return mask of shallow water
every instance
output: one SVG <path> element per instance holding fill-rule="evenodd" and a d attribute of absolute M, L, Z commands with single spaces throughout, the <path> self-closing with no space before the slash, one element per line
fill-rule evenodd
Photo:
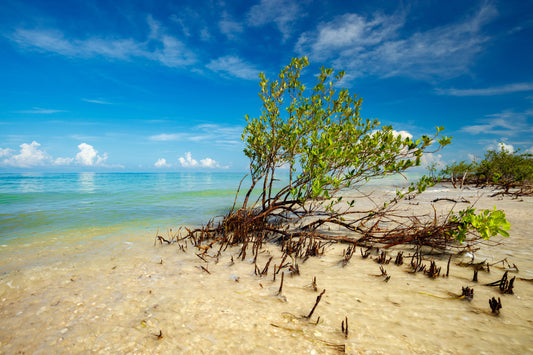
<path fill-rule="evenodd" d="M 66 238 L 75 238 L 80 232 L 85 233 L 106 235 L 109 230 L 149 230 L 174 224 L 188 223 L 193 225 L 203 223 L 207 218 L 221 213 L 231 206 L 233 194 L 242 174 L 191 173 L 159 174 L 109 174 L 81 173 L 79 174 L 0 174 L 0 241 L 5 244 L 13 240 L 57 237 Z"/>
<path fill-rule="evenodd" d="M 345 345 L 347 353 L 438 353 L 449 354 L 510 353 L 533 353 L 533 283 L 517 279 L 514 295 L 503 295 L 495 288 L 480 285 L 500 279 L 504 271 L 496 263 L 490 273 L 480 272 L 478 283 L 471 282 L 473 270 L 457 266 L 459 258 L 452 263 L 449 278 L 430 279 L 422 274 L 411 274 L 407 266 L 385 265 L 391 280 L 385 283 L 374 257 L 363 260 L 358 252 L 344 268 L 340 262 L 345 245 L 331 245 L 324 256 L 300 262 L 301 276 L 285 275 L 282 293 L 278 295 L 280 273 L 273 282 L 272 267 L 281 261 L 279 250 L 275 245 L 267 245 L 258 258 L 257 265 L 262 269 L 270 256 L 274 256 L 268 276 L 255 276 L 252 260 L 237 261 L 238 249 L 227 249 L 217 262 L 212 258 L 206 263 L 196 256 L 191 245 L 185 253 L 174 246 L 154 246 L 154 231 L 98 226 L 92 237 L 65 238 L 61 232 L 51 238 L 25 238 L 12 240 L 0 248 L 0 316 L 3 322 L 0 332 L 0 349 L 2 353 L 71 353 L 91 351 L 106 353 L 136 352 L 141 353 L 336 353 L 334 345 Z M 490 208 L 495 204 L 506 211 L 513 226 L 510 237 L 502 246 L 485 246 L 475 254 L 476 261 L 488 259 L 491 263 L 506 258 L 520 269 L 514 276 L 533 279 L 532 199 L 518 200 L 480 198 L 477 208 Z M 481 195 L 475 190 L 459 192 L 441 188 L 406 204 L 403 208 L 431 212 L 429 202 L 436 197 L 455 197 L 459 194 L 473 202 Z M 319 293 L 308 287 L 315 275 L 319 291 L 326 290 L 311 320 L 302 319 L 311 309 Z M 492 297 L 501 297 L 503 307 L 500 316 L 491 315 L 487 300 Z M 463 286 L 474 287 L 475 295 L 471 302 L 452 298 L 454 294 L 460 294 Z M 346 339 L 341 332 L 341 320 L 349 319 L 349 333 Z M 445 269 L 447 260 L 436 259 L 437 263 Z M 445 202 L 438 202 L 436 207 L 446 211 Z M 210 274 L 199 267 L 204 266 Z"/>

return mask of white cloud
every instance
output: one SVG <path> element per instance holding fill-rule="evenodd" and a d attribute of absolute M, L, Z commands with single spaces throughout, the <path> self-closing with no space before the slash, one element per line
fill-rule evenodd
<path fill-rule="evenodd" d="M 164 65 L 170 67 L 179 67 L 186 66 L 195 62 L 195 57 L 194 53 L 188 50 L 182 42 L 171 36 L 165 35 L 159 40 L 163 43 L 163 48 L 157 50 L 150 56 L 152 60 L 157 60 Z"/>
<path fill-rule="evenodd" d="M 206 67 L 214 72 L 226 74 L 235 77 L 248 80 L 256 80 L 258 77 L 260 71 L 255 68 L 238 57 L 234 56 L 225 56 L 211 61 Z"/>
<path fill-rule="evenodd" d="M 483 45 L 488 39 L 481 31 L 483 25 L 496 16 L 496 9 L 489 3 L 484 3 L 475 15 L 464 21 L 406 35 L 401 32 L 408 18 L 403 12 L 391 15 L 375 14 L 370 18 L 355 14 L 346 14 L 326 23 L 321 23 L 315 31 L 303 33 L 300 37 L 295 49 L 301 54 L 318 60 L 333 59 L 335 66 L 342 67 L 353 76 L 374 75 L 382 77 L 405 76 L 427 80 L 437 77 L 454 77 L 466 73 L 474 56 L 483 50 Z"/>
<path fill-rule="evenodd" d="M 98 155 L 98 151 L 94 149 L 94 147 L 86 143 L 81 143 L 78 147 L 80 151 L 76 156 L 76 162 L 81 165 L 86 166 L 98 166 L 103 164 L 108 158 L 107 153 L 104 153 L 103 156 Z"/>
<path fill-rule="evenodd" d="M 533 146 L 532 146 L 524 152 L 527 152 L 525 153 L 533 154 Z"/>
<path fill-rule="evenodd" d="M 207 141 L 224 144 L 225 145 L 231 144 L 233 145 L 241 143 L 240 138 L 243 128 L 242 126 L 223 126 L 215 124 L 201 124 L 192 128 L 190 132 L 170 133 L 165 133 L 149 136 L 148 139 L 154 141 L 190 141 L 194 142 Z"/>
<path fill-rule="evenodd" d="M 400 136 L 405 139 L 406 138 L 412 138 L 413 136 L 413 135 L 406 131 L 402 130 L 400 131 L 392 130 L 391 132 L 394 138 Z M 381 131 L 378 130 L 374 130 L 369 134 L 373 136 L 376 133 Z"/>
<path fill-rule="evenodd" d="M 154 166 L 158 168 L 166 168 L 171 166 L 171 164 L 168 164 L 164 158 L 160 158 L 160 160 L 159 158 L 155 164 L 154 162 Z"/>
<path fill-rule="evenodd" d="M 392 130 L 392 133 L 394 137 L 400 136 L 405 139 L 406 138 L 413 138 L 413 135 L 408 132 L 403 130 L 401 131 Z"/>
<path fill-rule="evenodd" d="M 339 51 L 348 50 L 364 51 L 366 47 L 380 44 L 391 38 L 396 36 L 396 31 L 403 26 L 405 20 L 405 16 L 400 14 L 388 16 L 378 14 L 372 19 L 367 19 L 357 14 L 345 14 L 327 23 L 321 23 L 315 33 L 304 33 L 298 41 L 297 46 L 298 51 L 303 52 L 309 52 L 315 59 L 324 59 L 338 55 Z"/>
<path fill-rule="evenodd" d="M 114 166 L 105 165 L 105 162 L 108 158 L 107 152 L 101 155 L 90 145 L 82 142 L 78 147 L 80 151 L 75 158 L 65 157 L 54 158 L 44 151 L 40 149 L 40 144 L 35 141 L 29 144 L 25 143 L 20 145 L 20 152 L 16 155 L 10 148 L 0 149 L 0 157 L 6 157 L 0 164 L 0 165 L 26 168 L 49 165 L 58 166 L 66 166 L 75 162 L 79 165 L 86 166 L 103 166 L 108 167 L 123 168 L 123 165 L 112 165 Z"/>
<path fill-rule="evenodd" d="M 223 12 L 222 16 L 222 20 L 218 23 L 220 31 L 229 39 L 233 40 L 237 38 L 237 34 L 238 35 L 243 32 L 244 29 L 242 24 L 238 22 L 232 20 L 228 14 Z"/>
<path fill-rule="evenodd" d="M 487 115 L 485 119 L 477 120 L 480 124 L 465 126 L 461 128 L 461 131 L 476 135 L 479 134 L 491 134 L 507 136 L 511 136 L 528 132 L 533 133 L 533 128 L 528 122 L 528 118 L 533 117 L 533 108 L 522 112 L 515 112 L 511 110 L 506 110 L 495 114 Z"/>
<path fill-rule="evenodd" d="M 6 148 L 0 148 L 0 158 L 2 157 L 6 157 L 12 154 L 12 149 Z"/>
<path fill-rule="evenodd" d="M 47 109 L 36 107 L 35 107 L 30 110 L 28 110 L 16 111 L 16 113 L 35 114 L 52 114 L 57 113 L 66 112 L 68 111 L 53 109 Z"/>
<path fill-rule="evenodd" d="M 169 134 L 163 133 L 165 134 L 154 135 L 149 137 L 150 140 L 157 141 L 170 141 L 179 140 L 183 138 L 183 135 L 181 134 Z"/>
<path fill-rule="evenodd" d="M 464 96 L 487 96 L 500 95 L 518 92 L 529 91 L 533 91 L 533 83 L 515 83 L 501 86 L 485 88 L 475 89 L 437 89 L 436 92 L 441 95 Z"/>
<path fill-rule="evenodd" d="M 194 167 L 198 166 L 198 162 L 196 160 L 192 159 L 192 155 L 190 152 L 186 152 L 185 154 L 185 158 L 180 156 L 179 161 L 183 168 L 184 167 Z"/>
<path fill-rule="evenodd" d="M 29 29 L 19 28 L 8 37 L 22 47 L 36 49 L 41 51 L 52 52 L 69 57 L 84 58 L 101 57 L 119 60 L 130 60 L 134 58 L 142 58 L 158 62 L 163 65 L 171 67 L 177 67 L 186 66 L 195 62 L 196 58 L 195 54 L 176 38 L 166 34 L 161 25 L 149 15 L 147 20 L 150 30 L 145 41 L 139 41 L 129 38 L 113 39 L 109 38 L 91 37 L 84 39 L 75 39 L 67 38 L 63 32 L 55 29 Z"/>
<path fill-rule="evenodd" d="M 490 145 L 486 147 L 486 150 L 507 151 L 505 152 L 513 153 L 515 150 L 513 145 L 502 142 L 498 142 L 497 144 L 495 143 Z"/>
<path fill-rule="evenodd" d="M 189 168 L 195 167 L 210 168 L 218 168 L 221 166 L 216 161 L 210 158 L 201 159 L 200 162 L 192 158 L 192 154 L 190 152 L 186 152 L 185 157 L 181 157 L 180 156 L 179 161 L 182 167 Z"/>
<path fill-rule="evenodd" d="M 88 99 L 84 98 L 81 100 L 90 103 L 92 103 L 105 105 L 109 105 L 112 103 L 99 99 Z"/>
<path fill-rule="evenodd" d="M 53 165 L 70 165 L 74 160 L 74 158 L 65 158 L 59 157 L 54 160 Z"/>
<path fill-rule="evenodd" d="M 217 167 L 218 165 L 218 163 L 214 160 L 210 158 L 200 159 L 200 164 L 202 167 L 213 168 Z"/>
<path fill-rule="evenodd" d="M 20 149 L 21 147 L 19 154 L 11 156 L 4 160 L 2 164 L 6 165 L 25 168 L 36 166 L 40 166 L 50 161 L 50 156 L 46 152 L 39 149 L 40 144 L 35 141 L 29 144 L 25 143 L 20 145 Z M 4 154 L 9 154 L 12 152 L 7 149 L 3 149 Z"/>
<path fill-rule="evenodd" d="M 293 27 L 293 23 L 300 18 L 305 15 L 301 9 L 298 2 L 294 1 L 278 0 L 261 0 L 259 4 L 252 6 L 248 14 L 247 24 L 251 26 L 262 26 L 272 22 L 275 23 L 280 32 L 282 33 L 284 42 L 289 38 Z"/>
<path fill-rule="evenodd" d="M 438 170 L 442 169 L 446 166 L 445 162 L 441 160 L 443 155 L 439 154 L 430 153 L 426 153 L 422 155 L 421 162 L 421 166 L 425 167 L 426 168 L 433 164 L 437 164 L 435 166 Z"/>
<path fill-rule="evenodd" d="M 203 28 L 200 32 L 200 37 L 202 41 L 207 41 L 211 40 L 211 35 L 208 29 L 207 28 Z"/>

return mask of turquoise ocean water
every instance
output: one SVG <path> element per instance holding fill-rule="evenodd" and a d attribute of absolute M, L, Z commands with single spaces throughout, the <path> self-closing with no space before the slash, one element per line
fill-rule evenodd
<path fill-rule="evenodd" d="M 158 228 L 164 231 L 184 225 L 195 226 L 207 223 L 213 216 L 221 216 L 230 209 L 234 201 L 235 193 L 244 174 L 227 172 L 211 173 L 25 173 L 21 174 L 7 173 L 0 174 L 0 244 L 41 241 L 53 238 L 58 241 L 80 238 L 103 239 L 113 236 L 131 233 L 154 236 Z M 398 176 L 391 179 L 377 180 L 369 184 L 379 189 L 396 185 L 404 180 Z M 248 186 L 249 181 L 244 181 L 243 189 Z"/>
<path fill-rule="evenodd" d="M 208 221 L 211 217 L 222 214 L 231 207 L 242 173 L 71 173 L 65 174 L 43 173 L 28 173 L 24 174 L 0 174 L 0 243 L 5 244 L 45 238 L 64 238 L 86 236 L 93 238 L 105 238 L 115 233 L 133 232 L 154 235 L 158 227 L 164 229 L 183 225 L 199 225 Z"/>

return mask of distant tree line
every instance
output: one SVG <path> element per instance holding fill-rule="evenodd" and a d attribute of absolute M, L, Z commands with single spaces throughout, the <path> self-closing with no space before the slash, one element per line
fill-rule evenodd
<path fill-rule="evenodd" d="M 533 155 L 529 153 L 511 152 L 505 149 L 501 146 L 499 150 L 488 150 L 481 161 L 475 161 L 468 163 L 464 161 L 456 162 L 451 163 L 441 170 L 440 175 L 443 181 L 450 181 L 455 188 L 461 188 L 466 184 L 474 185 L 478 187 L 484 187 L 489 186 L 497 188 L 499 191 L 495 194 L 511 194 L 519 196 L 533 193 Z"/>

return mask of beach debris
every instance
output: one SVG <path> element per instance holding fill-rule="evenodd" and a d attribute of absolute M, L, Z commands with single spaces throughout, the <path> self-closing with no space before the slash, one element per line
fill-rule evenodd
<path fill-rule="evenodd" d="M 452 255 L 450 254 L 447 264 L 446 277 L 449 277 L 450 266 Z"/>
<path fill-rule="evenodd" d="M 435 278 L 439 276 L 440 275 L 441 267 L 437 267 L 435 262 L 433 259 L 430 263 L 430 266 L 428 270 L 424 270 L 424 273 L 426 273 L 428 277 L 433 278 Z"/>
<path fill-rule="evenodd" d="M 163 334 L 161 329 L 159 332 L 159 334 L 152 334 L 159 340 L 163 338 Z"/>
<path fill-rule="evenodd" d="M 380 264 L 389 264 L 392 258 L 393 257 L 389 257 L 387 260 L 387 253 L 384 251 L 379 251 L 379 255 L 377 259 L 375 260 Z"/>
<path fill-rule="evenodd" d="M 271 262 L 273 258 L 272 255 L 267 262 L 265 266 L 261 272 L 260 274 L 261 276 L 264 275 L 268 275 L 268 269 Z"/>
<path fill-rule="evenodd" d="M 491 263 L 490 266 L 494 266 L 501 269 L 505 270 L 508 269 L 512 269 L 512 267 L 507 259 L 508 258 L 504 258 L 504 259 Z M 501 263 L 501 266 L 497 265 Z"/>
<path fill-rule="evenodd" d="M 159 241 L 161 245 L 165 242 L 168 244 L 172 244 L 170 243 L 172 242 L 159 235 L 159 226 L 157 229 L 156 235 L 154 239 L 154 246 L 155 246 L 157 241 Z"/>
<path fill-rule="evenodd" d="M 350 245 L 347 249 L 343 250 L 343 254 L 342 265 L 343 267 L 347 265 L 349 261 L 352 257 L 355 252 L 356 248 L 356 246 L 354 245 Z"/>
<path fill-rule="evenodd" d="M 300 272 L 298 264 L 294 263 L 294 265 L 289 265 L 289 270 L 291 277 L 295 275 L 300 275 Z"/>
<path fill-rule="evenodd" d="M 341 330 L 345 337 L 346 338 L 348 338 L 348 331 L 349 333 L 348 326 L 348 319 L 346 315 L 345 318 L 346 319 L 341 322 Z"/>
<path fill-rule="evenodd" d="M 461 298 L 463 298 L 469 301 L 470 301 L 473 299 L 474 295 L 474 289 L 469 287 L 462 287 L 462 291 Z"/>
<path fill-rule="evenodd" d="M 360 250 L 362 258 L 364 259 L 368 258 L 371 252 L 372 247 L 367 248 L 363 253 L 363 251 L 362 247 Z"/>
<path fill-rule="evenodd" d="M 288 255 L 289 254 L 285 253 L 282 259 L 280 264 L 277 268 L 277 272 L 275 273 L 279 273 L 280 272 L 282 267 L 286 267 L 286 265 L 284 265 L 284 263 Z"/>
<path fill-rule="evenodd" d="M 472 281 L 474 282 L 478 282 L 478 270 L 474 270 L 473 278 Z"/>
<path fill-rule="evenodd" d="M 318 291 L 316 279 L 316 275 L 313 279 L 312 284 L 311 284 L 314 291 L 316 292 Z"/>
<path fill-rule="evenodd" d="M 195 253 L 195 255 L 203 261 L 207 263 L 207 261 L 202 254 Z"/>
<path fill-rule="evenodd" d="M 410 264 L 413 273 L 425 271 L 426 267 L 426 266 L 422 264 L 423 259 L 421 249 L 420 251 L 420 246 L 417 246 L 417 248 L 414 254 L 412 255 Z"/>
<path fill-rule="evenodd" d="M 389 281 L 391 277 L 383 267 L 383 266 L 380 265 L 380 270 L 381 274 L 377 275 L 373 275 L 373 276 L 380 277 L 384 276 L 384 281 L 387 282 Z"/>
<path fill-rule="evenodd" d="M 499 268 L 504 270 L 505 271 L 515 272 L 518 273 L 519 271 L 519 270 L 516 264 L 511 265 L 507 259 L 508 258 L 506 258 L 492 264 Z M 503 264 L 500 266 L 498 266 L 499 263 Z M 489 266 L 489 264 L 486 265 Z"/>
<path fill-rule="evenodd" d="M 441 201 L 447 201 L 457 203 L 469 203 L 471 202 L 467 200 L 463 197 L 462 196 L 459 200 L 451 199 L 453 198 L 448 198 L 444 197 L 446 198 L 437 198 L 431 201 L 433 203 Z"/>
<path fill-rule="evenodd" d="M 484 285 L 487 286 L 498 286 L 500 290 L 503 294 L 513 294 L 514 282 L 516 278 L 516 276 L 509 280 L 508 277 L 508 270 L 507 272 L 506 270 L 501 279 Z"/>
<path fill-rule="evenodd" d="M 396 256 L 395 261 L 394 260 L 395 265 L 403 265 L 403 252 L 401 251 L 399 251 Z"/>
<path fill-rule="evenodd" d="M 281 274 L 281 279 L 280 286 L 278 291 L 278 295 L 281 295 L 283 286 L 284 278 L 284 273 Z"/>
<path fill-rule="evenodd" d="M 495 297 L 491 297 L 493 298 L 489 299 L 489 304 L 492 311 L 492 313 L 498 314 L 500 313 L 500 309 L 502 308 L 501 300 L 498 296 L 498 300 L 495 299 Z"/>
<path fill-rule="evenodd" d="M 208 274 L 211 274 L 207 268 L 203 266 L 200 266 L 200 268 Z"/>
<path fill-rule="evenodd" d="M 312 316 L 322 297 L 326 291 L 326 289 L 325 289 L 317 296 L 316 301 L 313 307 L 310 312 L 305 318 L 310 319 Z"/>

